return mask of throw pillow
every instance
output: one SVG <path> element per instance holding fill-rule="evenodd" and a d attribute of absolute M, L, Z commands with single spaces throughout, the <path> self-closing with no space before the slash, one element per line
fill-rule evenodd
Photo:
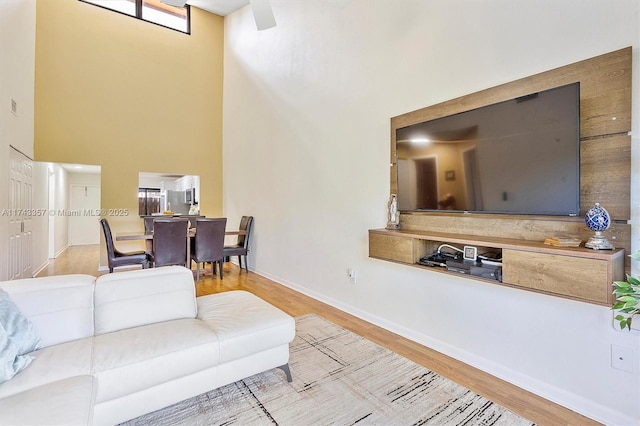
<path fill-rule="evenodd" d="M 6 291 L 0 288 L 0 324 L 3 328 L 11 344 L 16 347 L 17 355 L 24 355 L 35 350 L 40 348 L 40 340 L 36 333 L 33 325 L 22 313 L 16 304 L 11 299 Z"/>
<path fill-rule="evenodd" d="M 1 323 L 0 326 L 0 383 L 7 381 L 14 377 L 17 373 L 21 371 L 29 365 L 33 358 L 29 355 L 19 355 L 17 348 L 11 341 L 8 336 L 8 334 Z"/>

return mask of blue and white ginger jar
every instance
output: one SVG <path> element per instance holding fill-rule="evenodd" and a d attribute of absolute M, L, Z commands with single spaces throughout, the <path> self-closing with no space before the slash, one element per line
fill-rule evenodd
<path fill-rule="evenodd" d="M 585 215 L 585 222 L 588 228 L 594 231 L 604 231 L 608 229 L 610 225 L 610 216 L 605 208 L 596 203 L 594 206 L 589 209 Z"/>

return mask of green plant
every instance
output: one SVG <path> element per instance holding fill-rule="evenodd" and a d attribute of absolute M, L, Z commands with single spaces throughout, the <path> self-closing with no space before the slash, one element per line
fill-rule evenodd
<path fill-rule="evenodd" d="M 620 312 L 615 316 L 615 320 L 619 322 L 621 329 L 626 328 L 631 331 L 632 320 L 635 315 L 640 314 L 640 306 L 638 306 L 640 299 L 640 280 L 627 274 L 627 280 L 614 282 L 614 288 L 613 292 L 616 302 L 611 308 Z M 629 256 L 634 259 L 640 259 L 640 251 Z"/>

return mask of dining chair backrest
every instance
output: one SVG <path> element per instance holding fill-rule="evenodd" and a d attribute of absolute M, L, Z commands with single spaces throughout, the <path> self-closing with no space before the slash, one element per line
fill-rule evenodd
<path fill-rule="evenodd" d="M 107 219 L 103 218 L 100 221 L 104 233 L 107 252 L 108 258 L 109 260 L 115 256 L 115 249 L 113 241 L 112 233 Z"/>
<path fill-rule="evenodd" d="M 245 257 L 245 268 L 248 272 L 248 266 L 247 257 L 249 250 L 249 242 L 253 221 L 253 216 L 242 216 L 239 227 L 239 231 L 244 231 L 244 235 L 238 235 L 236 244 L 230 245 L 224 247 L 224 255 L 227 259 L 233 256 L 238 256 L 238 264 L 242 270 L 242 257 Z"/>
<path fill-rule="evenodd" d="M 148 234 L 153 233 L 154 227 L 154 222 L 157 220 L 175 220 L 186 219 L 178 216 L 176 217 L 169 216 L 169 217 L 164 216 L 160 216 L 158 217 L 145 217 L 144 220 L 144 231 Z M 191 219 L 187 218 L 188 221 L 189 219 L 189 224 L 193 226 L 194 220 L 192 217 Z"/>
<path fill-rule="evenodd" d="M 115 247 L 110 226 L 106 218 L 102 218 L 100 221 L 104 234 L 107 252 L 108 267 L 110 272 L 113 272 L 114 268 L 119 266 L 140 265 L 144 268 L 147 268 L 148 264 L 148 256 L 144 251 L 122 252 Z"/>
<path fill-rule="evenodd" d="M 188 266 L 187 258 L 188 228 L 188 219 L 154 219 L 153 242 L 153 254 L 155 266 L 179 265 Z"/>
<path fill-rule="evenodd" d="M 197 224 L 195 238 L 194 255 L 198 262 L 211 262 L 223 260 L 223 251 L 227 218 L 203 218 L 196 220 Z"/>
<path fill-rule="evenodd" d="M 242 216 L 239 227 L 239 230 L 247 232 L 243 235 L 238 236 L 237 244 L 239 247 L 248 248 L 250 233 L 253 221 L 253 216 Z"/>

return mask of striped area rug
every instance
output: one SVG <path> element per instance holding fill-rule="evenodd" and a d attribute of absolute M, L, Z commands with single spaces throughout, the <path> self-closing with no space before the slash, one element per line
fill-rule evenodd
<path fill-rule="evenodd" d="M 296 318 L 296 337 L 291 346 L 290 366 L 294 381 L 288 384 L 282 371 L 276 368 L 129 421 L 127 425 L 273 425 L 290 426 L 323 425 L 533 425 L 529 421 L 449 380 L 405 358 L 318 316 L 312 314 Z"/>

